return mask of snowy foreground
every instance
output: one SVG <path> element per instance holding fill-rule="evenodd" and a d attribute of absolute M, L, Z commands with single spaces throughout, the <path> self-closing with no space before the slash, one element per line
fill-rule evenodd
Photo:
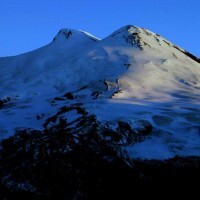
<path fill-rule="evenodd" d="M 139 140 L 133 139 L 127 142 L 127 136 L 120 141 L 121 148 L 131 158 L 162 159 L 172 158 L 176 156 L 200 156 L 200 60 L 184 50 L 174 45 L 159 35 L 142 28 L 131 26 L 126 26 L 116 31 L 106 38 L 101 40 L 83 31 L 64 29 L 58 33 L 51 43 L 37 50 L 17 56 L 0 58 L 0 139 L 5 139 L 24 129 L 43 131 L 59 124 L 60 120 L 66 120 L 68 124 L 67 128 L 73 128 L 77 131 L 77 125 L 82 115 L 75 109 L 65 112 L 59 112 L 64 107 L 72 108 L 76 105 L 95 118 L 98 124 L 106 127 L 115 132 L 123 125 L 125 131 L 140 138 Z M 112 140 L 112 136 L 107 136 L 106 140 Z"/>

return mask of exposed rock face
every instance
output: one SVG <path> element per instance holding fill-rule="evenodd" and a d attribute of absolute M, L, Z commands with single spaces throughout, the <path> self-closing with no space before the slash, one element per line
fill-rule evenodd
<path fill-rule="evenodd" d="M 78 199 L 82 200 L 91 199 L 126 198 L 137 195 L 143 196 L 144 191 L 154 194 L 155 189 L 160 191 L 165 191 L 164 186 L 170 193 L 176 186 L 184 187 L 194 185 L 195 181 L 199 180 L 200 172 L 199 168 L 200 160 L 198 157 L 178 158 L 162 161 L 156 160 L 140 160 L 130 159 L 123 147 L 136 143 L 151 132 L 151 125 L 145 121 L 141 121 L 142 128 L 136 133 L 127 122 L 118 121 L 118 127 L 115 131 L 97 121 L 94 116 L 88 115 L 81 107 L 75 106 L 75 107 L 62 109 L 66 112 L 75 110 L 82 114 L 76 127 L 69 129 L 70 124 L 61 119 L 57 125 L 45 129 L 45 131 L 29 130 L 20 130 L 12 137 L 2 142 L 2 148 L 0 151 L 0 185 L 0 197 L 3 199 L 12 199 L 16 198 L 29 199 L 67 199 L 71 200 Z"/>

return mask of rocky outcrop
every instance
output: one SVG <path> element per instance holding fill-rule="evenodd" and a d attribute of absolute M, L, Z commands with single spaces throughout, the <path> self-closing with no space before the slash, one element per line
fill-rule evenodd
<path fill-rule="evenodd" d="M 87 113 L 80 107 L 73 107 L 71 108 L 63 108 L 62 113 L 75 110 L 83 115 L 79 118 L 77 126 L 73 128 L 69 128 L 72 124 L 60 119 L 59 123 L 56 123 L 43 131 L 27 129 L 18 131 L 14 136 L 7 139 L 2 142 L 2 148 L 0 151 L 0 195 L 1 199 L 42 199 L 46 200 L 55 199 L 66 200 L 110 199 L 117 198 L 126 199 L 131 196 L 139 195 L 142 197 L 146 191 L 149 195 L 154 193 L 155 189 L 164 192 L 167 186 L 168 194 L 174 190 L 178 191 L 177 185 L 183 187 L 194 185 L 195 192 L 195 183 L 200 177 L 200 159 L 197 157 L 175 158 L 163 161 L 155 160 L 138 160 L 130 159 L 122 147 L 138 142 L 138 137 L 132 137 L 130 141 L 130 136 L 138 136 L 127 122 L 118 121 L 118 128 L 114 131 L 109 127 L 98 122 L 96 118 Z M 140 121 L 144 128 L 142 137 L 151 130 L 151 126 L 145 121 Z"/>

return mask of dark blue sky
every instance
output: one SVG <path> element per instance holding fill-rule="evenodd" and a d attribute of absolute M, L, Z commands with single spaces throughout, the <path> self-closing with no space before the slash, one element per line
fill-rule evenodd
<path fill-rule="evenodd" d="M 196 55 L 200 58 L 200 0 L 136 0 L 103 0 L 99 1 L 91 0 L 70 0 L 72 1 L 63 0 L 0 0 L 0 56 L 17 55 L 40 47 L 50 42 L 52 39 L 61 28 L 71 28 L 84 30 L 93 34 L 98 37 L 103 38 L 122 26 L 129 24 L 135 25 L 146 28 L 161 35 L 176 44 Z"/>

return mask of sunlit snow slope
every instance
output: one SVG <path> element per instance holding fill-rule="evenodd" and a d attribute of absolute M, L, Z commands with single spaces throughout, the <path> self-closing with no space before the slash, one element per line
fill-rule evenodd
<path fill-rule="evenodd" d="M 6 138 L 14 134 L 17 129 L 30 128 L 42 130 L 47 119 L 52 116 L 63 106 L 81 103 L 88 112 L 94 115 L 101 123 L 108 124 L 114 131 L 119 121 L 125 121 L 134 129 L 140 128 L 140 120 L 145 120 L 153 124 L 153 131 L 144 140 L 134 144 L 124 146 L 130 157 L 163 159 L 176 156 L 200 155 L 200 60 L 184 50 L 174 45 L 167 40 L 156 34 L 145 29 L 132 26 L 126 26 L 116 31 L 106 38 L 101 40 L 85 32 L 63 28 L 56 36 L 51 43 L 37 50 L 17 56 L 0 58 L 0 138 Z M 65 116 L 69 121 L 78 118 L 78 114 L 73 112 Z M 67 100 L 62 98 L 64 94 L 68 94 Z"/>

